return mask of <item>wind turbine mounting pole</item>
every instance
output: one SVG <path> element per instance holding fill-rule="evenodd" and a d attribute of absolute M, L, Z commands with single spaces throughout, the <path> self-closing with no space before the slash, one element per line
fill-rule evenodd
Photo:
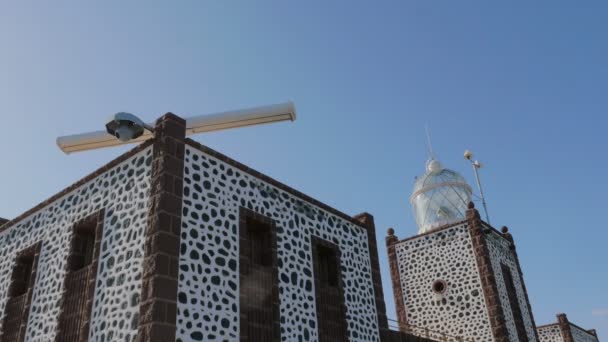
<path fill-rule="evenodd" d="M 482 168 L 482 164 L 477 160 L 473 161 L 472 159 L 473 155 L 471 151 L 467 150 L 464 153 L 464 158 L 469 161 L 471 162 L 474 172 L 476 180 L 477 185 L 479 190 L 481 199 L 485 214 L 487 223 L 490 224 L 490 220 L 484 195 L 481 183 L 480 181 L 478 169 Z"/>

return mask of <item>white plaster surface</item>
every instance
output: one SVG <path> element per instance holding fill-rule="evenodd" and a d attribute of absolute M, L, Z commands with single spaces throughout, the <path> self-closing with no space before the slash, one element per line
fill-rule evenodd
<path fill-rule="evenodd" d="M 186 146 L 182 232 L 178 300 L 177 341 L 205 341 L 212 340 L 239 341 L 239 276 L 237 263 L 239 256 L 239 207 L 244 207 L 273 219 L 277 225 L 277 244 L 279 264 L 279 284 L 281 341 L 314 341 L 318 340 L 311 249 L 311 237 L 316 236 L 336 244 L 340 247 L 349 341 L 379 341 L 379 335 L 368 245 L 367 232 L 362 228 L 265 182 L 190 146 Z"/>
<path fill-rule="evenodd" d="M 536 341 L 534 331 L 534 327 L 528 307 L 523 286 L 523 280 L 520 276 L 517 267 L 515 255 L 509 247 L 511 243 L 494 231 L 493 230 L 490 234 L 485 235 L 491 262 L 497 284 L 500 300 L 505 317 L 510 338 L 510 341 L 518 341 L 518 336 L 509 300 L 506 286 L 504 281 L 501 267 L 501 263 L 508 266 L 513 280 L 527 336 L 529 341 Z"/>
<path fill-rule="evenodd" d="M 66 260 L 68 254 L 73 224 L 101 209 L 105 209 L 105 214 L 102 245 L 92 311 L 92 318 L 89 341 L 134 341 L 137 333 L 137 317 L 139 310 L 144 234 L 147 221 L 147 208 L 150 176 L 151 146 L 13 225 L 0 234 L 0 309 L 4 310 L 10 278 L 16 255 L 19 251 L 40 241 L 42 245 L 26 334 L 26 341 L 54 341 L 65 272 Z"/>
<path fill-rule="evenodd" d="M 409 324 L 454 336 L 460 336 L 477 341 L 492 341 L 493 339 L 480 278 L 470 235 L 467 224 L 463 223 L 447 229 L 401 242 L 396 245 L 396 251 L 403 296 Z M 432 284 L 437 280 L 444 280 L 447 284 L 447 291 L 444 296 L 437 296 L 432 289 Z M 424 329 L 413 329 L 417 335 L 424 336 Z"/>

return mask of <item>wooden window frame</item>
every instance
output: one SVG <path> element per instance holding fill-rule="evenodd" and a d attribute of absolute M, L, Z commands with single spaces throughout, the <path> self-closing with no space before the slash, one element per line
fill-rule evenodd
<path fill-rule="evenodd" d="M 268 226 L 269 232 L 271 239 L 270 264 L 269 266 L 272 270 L 272 296 L 271 303 L 273 319 L 271 323 L 272 325 L 272 341 L 280 341 L 280 311 L 278 267 L 277 240 L 277 231 L 275 221 L 268 217 L 253 211 L 244 207 L 240 207 L 239 210 L 239 303 L 240 327 L 240 342 L 252 342 L 257 341 L 255 336 L 247 336 L 247 330 L 249 323 L 246 312 L 243 309 L 243 304 L 247 302 L 248 298 L 243 292 L 242 281 L 249 273 L 251 263 L 249 259 L 251 255 L 248 236 L 250 219 Z"/>
<path fill-rule="evenodd" d="M 337 281 L 337 289 L 339 294 L 338 298 L 339 302 L 341 315 L 344 320 L 343 325 L 343 331 L 337 332 L 342 338 L 338 342 L 348 341 L 348 331 L 347 312 L 344 297 L 344 282 L 342 277 L 341 264 L 341 252 L 337 244 L 331 242 L 315 236 L 314 235 L 311 239 L 315 290 L 315 304 L 317 317 L 317 328 L 320 342 L 330 341 L 322 338 L 327 335 L 332 336 L 336 336 L 336 332 L 325 332 L 319 322 L 333 319 L 330 317 L 324 317 L 323 310 L 321 309 L 321 305 L 325 305 L 321 297 L 321 280 L 318 275 L 320 274 L 319 257 L 319 250 L 320 248 L 332 250 L 336 259 Z"/>
<path fill-rule="evenodd" d="M 105 210 L 101 210 L 79 221 L 72 226 L 72 234 L 70 244 L 70 249 L 65 268 L 65 274 L 60 308 L 61 308 L 55 337 L 55 341 L 59 342 L 88 341 L 96 281 L 103 230 L 105 215 Z M 81 321 L 77 322 L 64 322 L 73 313 L 66 311 L 66 297 L 69 291 L 78 290 L 69 288 L 70 276 L 78 276 L 77 273 L 86 273 L 80 276 L 85 277 L 84 283 L 86 284 L 84 289 L 82 289 L 85 303 L 80 316 Z M 94 237 L 93 249 L 90 262 L 79 268 L 75 268 L 75 256 L 73 253 L 76 246 L 76 241 L 79 231 L 85 227 L 95 227 L 92 233 Z M 76 328 L 79 332 L 76 335 L 76 340 L 67 340 L 65 329 L 74 329 L 74 323 L 76 323 Z"/>
<path fill-rule="evenodd" d="M 9 341 L 10 336 L 10 342 L 23 342 L 26 334 L 33 292 L 36 282 L 39 259 L 42 243 L 38 242 L 28 247 L 21 251 L 15 256 L 9 289 L 4 311 L 3 324 L 3 331 L 0 337 L 0 341 Z M 18 263 L 18 260 L 23 258 L 32 258 L 32 263 L 25 291 L 19 295 L 13 297 L 14 289 L 14 273 Z M 7 335 L 6 326 L 9 319 L 14 317 L 6 312 L 11 300 L 17 298 L 21 298 L 22 303 L 22 307 L 18 314 L 19 326 L 18 331 L 12 333 L 14 335 Z"/>

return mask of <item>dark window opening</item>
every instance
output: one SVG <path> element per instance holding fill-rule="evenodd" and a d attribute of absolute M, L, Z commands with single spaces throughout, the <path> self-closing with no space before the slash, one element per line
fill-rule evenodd
<path fill-rule="evenodd" d="M 503 277 L 507 291 L 510 306 L 519 339 L 520 342 L 528 342 L 528 339 L 523 320 L 523 318 L 516 291 L 512 275 L 509 267 L 505 264 L 501 264 L 501 268 Z"/>
<path fill-rule="evenodd" d="M 338 273 L 338 259 L 336 253 L 334 249 L 323 246 L 318 246 L 317 250 L 318 270 L 318 277 L 320 282 L 322 286 L 338 287 L 338 280 L 339 282 Z"/>
<path fill-rule="evenodd" d="M 15 266 L 14 266 L 12 274 L 12 280 L 9 292 L 9 296 L 10 298 L 21 296 L 27 292 L 32 274 L 34 259 L 34 255 L 25 255 L 17 257 Z"/>
<path fill-rule="evenodd" d="M 321 342 L 347 341 L 347 334 L 346 309 L 344 302 L 344 295 L 341 281 L 340 254 L 338 246 L 330 242 L 314 237 L 312 240 L 313 246 L 312 247 L 315 283 L 315 294 L 319 340 Z"/>
<path fill-rule="evenodd" d="M 102 211 L 85 219 L 74 226 L 67 263 L 62 297 L 61 308 L 56 341 L 69 342 L 84 341 L 88 339 L 89 325 L 92 298 L 97 270 L 97 261 L 99 257 L 98 244 L 102 234 L 102 227 L 100 223 L 104 218 Z"/>
<path fill-rule="evenodd" d="M 247 231 L 250 262 L 251 262 L 252 266 L 264 266 L 268 267 L 272 265 L 272 234 L 270 225 L 252 218 L 247 218 Z"/>
<path fill-rule="evenodd" d="M 241 207 L 240 248 L 240 297 L 241 341 L 277 341 L 279 332 L 278 327 L 278 285 L 276 241 L 275 228 L 271 220 Z"/>
<path fill-rule="evenodd" d="M 91 221 L 80 224 L 76 226 L 72 240 L 71 247 L 71 251 L 69 259 L 69 271 L 76 271 L 81 269 L 90 265 L 93 259 L 93 253 L 95 241 L 95 228 L 96 222 L 92 220 Z"/>
<path fill-rule="evenodd" d="M 17 255 L 11 274 L 11 281 L 9 286 L 8 295 L 4 310 L 3 326 L 3 330 L 0 336 L 0 341 L 15 341 L 19 342 L 23 341 L 29 315 L 31 299 L 31 295 L 35 282 L 36 272 L 39 252 L 41 244 L 39 243 L 24 250 Z"/>

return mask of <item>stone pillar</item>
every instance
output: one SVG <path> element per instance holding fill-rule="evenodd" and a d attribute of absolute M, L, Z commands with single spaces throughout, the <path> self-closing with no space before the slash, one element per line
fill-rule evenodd
<path fill-rule="evenodd" d="M 500 301 L 496 280 L 492 267 L 490 257 L 486 243 L 484 228 L 479 213 L 475 208 L 473 202 L 469 202 L 466 214 L 467 221 L 472 240 L 473 250 L 474 250 L 478 267 L 490 322 L 493 335 L 496 342 L 509 342 L 509 337 L 504 314 Z"/>
<path fill-rule="evenodd" d="M 517 267 L 518 272 L 521 282 L 527 305 L 528 312 L 533 326 L 534 331 L 534 335 L 537 341 L 540 341 L 540 339 L 532 310 L 531 305 L 528 294 L 524 279 L 523 274 L 519 260 L 513 236 L 509 231 L 508 227 L 504 226 L 501 229 L 502 235 L 506 238 L 512 243 L 510 247 L 513 253 L 514 257 Z"/>
<path fill-rule="evenodd" d="M 171 113 L 167 113 L 156 121 L 153 154 L 148 220 L 145 241 L 139 324 L 137 341 L 175 342 L 176 330 L 178 275 L 182 205 L 185 140 L 185 133 L 186 129 L 185 120 Z"/>
<path fill-rule="evenodd" d="M 396 253 L 396 245 L 399 241 L 398 237 L 394 233 L 394 228 L 389 228 L 387 232 L 387 237 L 385 238 L 387 249 L 393 292 L 396 309 L 397 319 L 399 322 L 399 330 L 403 332 L 408 332 L 408 327 L 407 316 L 404 302 L 403 291 L 401 285 L 398 261 Z"/>
<path fill-rule="evenodd" d="M 368 213 L 363 213 L 353 217 L 367 229 L 367 233 L 370 258 L 374 291 L 378 321 L 378 325 L 379 329 L 388 329 L 388 323 L 386 313 L 386 304 L 385 306 L 381 277 L 378 254 L 374 219 L 372 215 Z"/>
<path fill-rule="evenodd" d="M 565 313 L 560 313 L 558 314 L 557 315 L 558 324 L 564 342 L 574 342 L 570 327 L 570 324 L 567 317 Z"/>

